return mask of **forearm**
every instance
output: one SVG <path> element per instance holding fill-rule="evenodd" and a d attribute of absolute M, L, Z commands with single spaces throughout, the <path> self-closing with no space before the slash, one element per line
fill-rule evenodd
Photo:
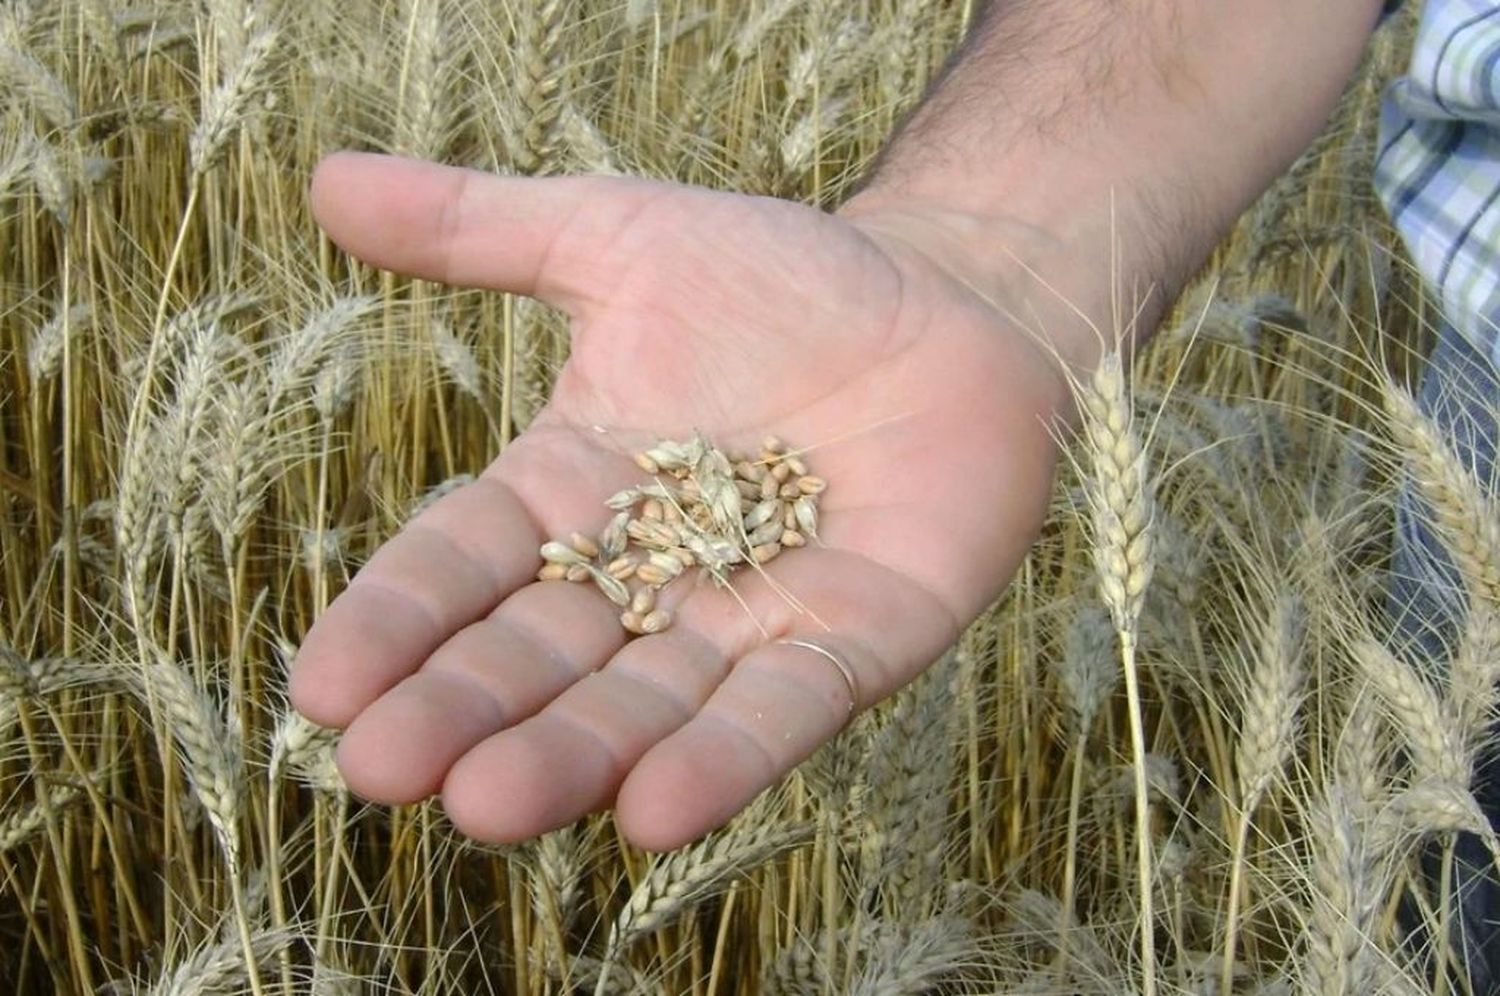
<path fill-rule="evenodd" d="M 985 12 L 952 70 L 892 142 L 867 185 L 841 211 L 871 230 L 889 232 L 918 247 L 979 291 L 1014 303 L 1018 292 L 1042 331 L 1068 360 L 1087 364 L 1098 349 L 1095 332 L 1069 312 L 1075 306 L 1106 335 L 1116 334 L 1139 311 L 1136 332 L 1153 327 L 1165 305 L 1245 207 L 1316 136 L 1339 97 L 1379 14 L 1378 0 L 999 0 Z"/>

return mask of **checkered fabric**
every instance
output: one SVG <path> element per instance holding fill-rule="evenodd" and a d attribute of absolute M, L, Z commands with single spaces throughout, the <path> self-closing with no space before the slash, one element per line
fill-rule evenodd
<path fill-rule="evenodd" d="M 1428 0 L 1422 11 L 1411 67 L 1385 94 L 1375 178 L 1378 191 L 1418 267 L 1439 296 L 1446 319 L 1492 363 L 1500 364 L 1500 6 L 1492 0 Z"/>

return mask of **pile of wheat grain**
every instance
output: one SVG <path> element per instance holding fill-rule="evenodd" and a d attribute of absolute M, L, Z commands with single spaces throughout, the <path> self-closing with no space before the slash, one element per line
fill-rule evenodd
<path fill-rule="evenodd" d="M 1423 966 L 1452 959 L 1441 928 L 1404 943 L 1397 906 L 1436 927 L 1459 915 L 1418 873 L 1426 841 L 1450 876 L 1455 831 L 1486 829 L 1470 792 L 1475 747 L 1493 712 L 1500 554 L 1494 506 L 1404 393 L 1426 340 L 1419 283 L 1393 255 L 1366 182 L 1377 94 L 1400 61 L 1399 31 L 1381 39 L 1327 135 L 1254 209 L 1133 370 L 1113 358 L 1081 388 L 1086 415 L 1046 533 L 1007 596 L 906 693 L 870 712 L 724 830 L 683 851 L 651 858 L 622 844 L 606 814 L 516 848 L 481 848 L 455 835 L 432 805 L 372 810 L 348 795 L 332 762 L 333 736 L 289 714 L 282 689 L 297 635 L 412 509 L 466 480 L 534 414 L 567 352 L 559 317 L 526 300 L 446 290 L 357 267 L 320 237 L 304 206 L 311 165 L 333 148 L 372 147 L 509 172 L 630 172 L 830 204 L 849 188 L 962 32 L 973 5 L 906 1 L 430 0 L 375 2 L 19 0 L 0 9 L 0 806 L 0 988 L 16 992 L 573 992 L 710 993 L 1127 992 L 1439 992 L 1452 986 Z M 1380 629 L 1393 491 L 1412 456 L 1475 607 L 1444 677 L 1422 673 L 1391 653 Z"/>

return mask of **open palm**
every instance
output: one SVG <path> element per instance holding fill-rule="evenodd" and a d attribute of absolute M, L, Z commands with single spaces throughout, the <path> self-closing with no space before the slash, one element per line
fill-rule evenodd
<path fill-rule="evenodd" d="M 549 405 L 474 483 L 438 501 L 381 548 L 307 634 L 291 677 L 294 706 L 317 723 L 346 727 L 339 763 L 353 790 L 378 802 L 407 803 L 438 793 L 457 828 L 479 839 L 518 842 L 612 804 L 626 838 L 649 849 L 676 847 L 720 825 L 839 730 L 850 714 L 849 691 L 837 668 L 812 650 L 778 641 L 800 635 L 840 655 L 856 674 L 862 709 L 911 681 L 1000 590 L 1041 524 L 1054 456 L 1044 419 L 1060 404 L 1060 378 L 1034 347 L 987 303 L 903 241 L 793 203 L 620 178 L 512 179 L 383 157 L 341 154 L 322 163 L 313 184 L 314 212 L 335 240 L 370 263 L 433 280 L 531 294 L 564 310 L 572 320 L 572 350 Z M 633 450 L 698 431 L 722 447 L 752 450 L 768 432 L 810 451 L 805 459 L 827 480 L 817 544 L 783 553 L 767 573 L 804 605 L 802 610 L 755 571 L 737 572 L 732 593 L 686 575 L 662 591 L 677 620 L 667 632 L 629 639 L 614 607 L 593 586 L 534 581 L 541 542 L 576 530 L 596 534 L 611 514 L 602 499 L 646 478 L 630 459 Z"/>

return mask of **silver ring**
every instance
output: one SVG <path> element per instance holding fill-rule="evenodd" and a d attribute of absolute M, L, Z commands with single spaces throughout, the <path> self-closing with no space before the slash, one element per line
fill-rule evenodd
<path fill-rule="evenodd" d="M 848 712 L 852 715 L 859 702 L 860 696 L 856 677 L 851 667 L 838 655 L 829 649 L 809 640 L 792 638 L 776 641 L 780 644 L 802 648 L 815 652 L 828 660 L 836 667 L 846 683 L 850 698 Z"/>

